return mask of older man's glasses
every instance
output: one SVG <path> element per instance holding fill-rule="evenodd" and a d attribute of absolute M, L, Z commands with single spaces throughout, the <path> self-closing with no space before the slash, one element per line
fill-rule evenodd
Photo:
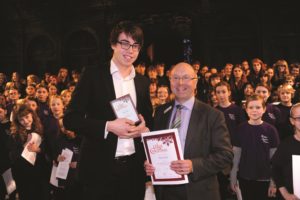
<path fill-rule="evenodd" d="M 292 116 L 290 117 L 296 121 L 300 122 L 300 116 L 294 117 Z"/>
<path fill-rule="evenodd" d="M 125 41 L 118 41 L 116 42 L 120 44 L 122 49 L 127 50 L 131 47 L 132 47 L 132 50 L 135 51 L 139 51 L 141 47 L 140 44 L 136 43 L 135 43 L 131 45 L 129 42 Z"/>
<path fill-rule="evenodd" d="M 170 77 L 170 81 L 175 82 L 180 82 L 178 81 L 182 80 L 182 82 L 186 83 L 192 80 L 199 79 L 197 77 L 183 76 L 184 77 L 174 76 L 172 77 Z"/>

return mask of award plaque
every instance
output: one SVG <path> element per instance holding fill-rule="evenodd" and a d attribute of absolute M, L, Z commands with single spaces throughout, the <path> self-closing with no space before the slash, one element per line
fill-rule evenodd
<path fill-rule="evenodd" d="M 136 126 L 137 125 L 141 122 L 138 116 L 138 114 L 133 102 L 130 95 L 128 94 L 123 96 L 122 96 L 110 102 L 110 103 L 115 114 L 117 118 L 126 118 L 135 122 Z"/>

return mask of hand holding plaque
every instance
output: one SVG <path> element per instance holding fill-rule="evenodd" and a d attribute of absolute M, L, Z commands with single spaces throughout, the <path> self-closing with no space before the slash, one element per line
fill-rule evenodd
<path fill-rule="evenodd" d="M 138 115 L 137 111 L 129 94 L 122 96 L 110 102 L 110 103 L 117 118 L 125 118 L 131 120 L 137 125 L 141 122 L 138 116 Z"/>

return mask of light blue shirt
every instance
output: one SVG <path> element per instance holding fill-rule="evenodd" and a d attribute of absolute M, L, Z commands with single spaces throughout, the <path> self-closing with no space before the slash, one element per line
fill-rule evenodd
<path fill-rule="evenodd" d="M 182 150 L 184 153 L 185 144 L 188 128 L 191 115 L 195 100 L 195 98 L 194 96 L 182 104 L 183 107 L 181 111 L 181 125 L 178 131 L 181 144 Z M 176 105 L 180 104 L 180 103 L 175 100 L 175 105 L 173 108 L 171 119 L 169 123 L 169 128 L 171 128 L 172 123 L 175 116 L 176 110 Z"/>

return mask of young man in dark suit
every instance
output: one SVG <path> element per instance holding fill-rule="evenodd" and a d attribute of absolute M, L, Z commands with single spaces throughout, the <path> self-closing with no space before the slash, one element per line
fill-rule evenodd
<path fill-rule="evenodd" d="M 151 120 L 152 107 L 150 102 L 149 89 L 149 82 L 147 78 L 135 73 L 133 62 L 137 59 L 140 50 L 143 44 L 143 33 L 140 27 L 128 21 L 119 22 L 113 29 L 110 38 L 111 47 L 113 51 L 111 62 L 100 67 L 88 67 L 84 69 L 80 81 L 73 94 L 72 99 L 64 118 L 64 124 L 67 129 L 72 130 L 83 136 L 79 166 L 79 178 L 83 185 L 84 189 L 84 199 L 97 200 L 101 199 L 110 200 L 119 200 L 123 199 L 140 200 L 144 198 L 145 186 L 145 173 L 143 169 L 143 162 L 145 158 L 143 147 L 141 141 L 140 134 L 148 130 L 151 125 Z M 117 119 L 110 105 L 110 101 L 129 93 L 138 111 L 141 123 L 137 125 L 131 120 L 124 118 Z"/>
<path fill-rule="evenodd" d="M 178 174 L 183 175 L 188 175 L 189 183 L 180 185 L 173 185 L 155 186 L 157 200 L 197 200 L 201 199 L 220 200 L 217 177 L 217 173 L 225 169 L 232 163 L 233 155 L 228 131 L 226 126 L 224 117 L 221 112 L 198 100 L 194 97 L 197 84 L 197 76 L 192 66 L 186 63 L 179 63 L 172 68 L 170 75 L 171 90 L 175 95 L 175 101 L 157 108 L 154 118 L 154 130 L 159 130 L 171 128 L 175 118 L 177 119 L 178 106 L 180 109 L 180 123 L 176 123 L 179 132 L 179 136 L 183 150 L 184 160 L 178 160 L 171 162 L 170 168 Z M 148 175 L 152 175 L 155 170 L 154 166 L 145 161 L 145 169 Z"/>

